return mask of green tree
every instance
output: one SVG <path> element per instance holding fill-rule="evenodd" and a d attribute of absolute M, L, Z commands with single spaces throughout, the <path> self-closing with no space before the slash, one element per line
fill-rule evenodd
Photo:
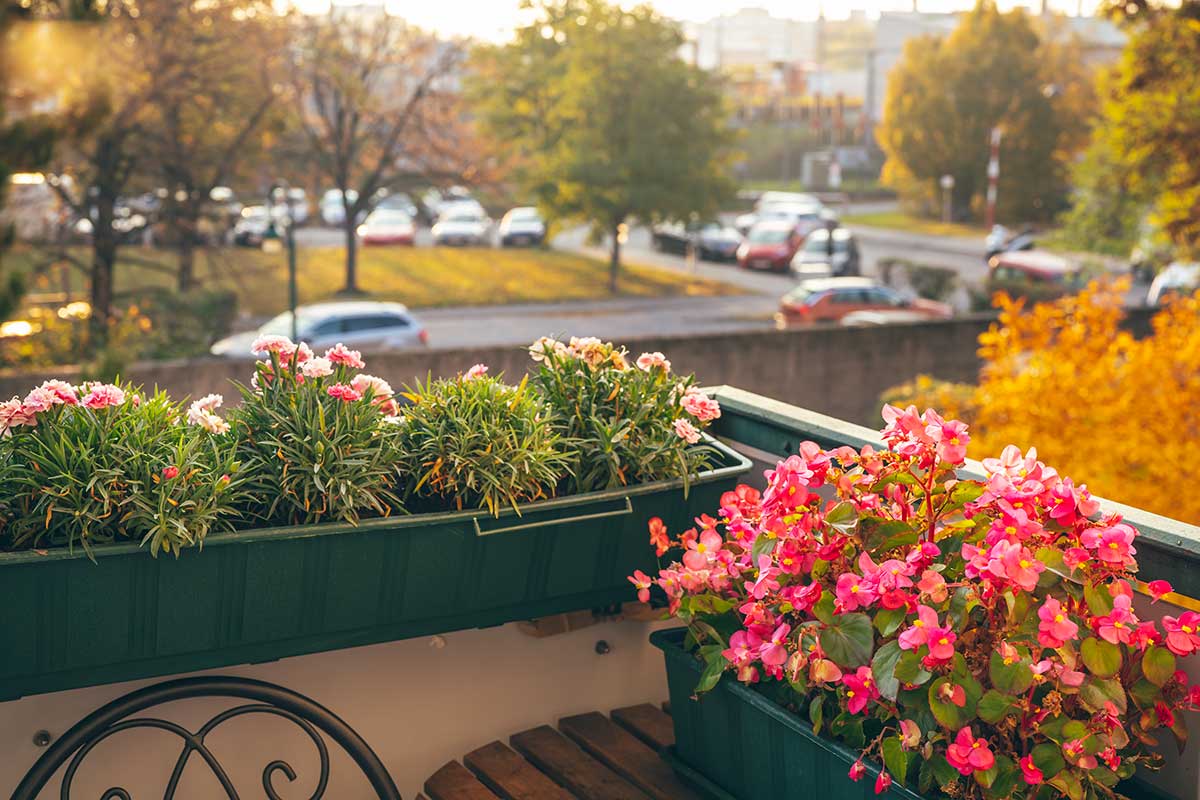
<path fill-rule="evenodd" d="M 1186 2 L 1175 11 L 1149 7 L 1130 19 L 1130 38 L 1121 59 L 1104 83 L 1102 117 L 1095 131 L 1097 146 L 1106 148 L 1112 155 L 1116 170 L 1126 177 L 1128 193 L 1149 198 L 1153 209 L 1152 222 L 1164 230 L 1179 249 L 1194 255 L 1200 250 L 1200 34 L 1200 3 Z"/>
<path fill-rule="evenodd" d="M 945 39 L 926 37 L 910 41 L 889 77 L 883 119 L 876 133 L 887 158 L 883 175 L 917 211 L 933 214 L 940 206 L 940 176 L 954 175 L 953 203 L 956 210 L 978 214 L 983 206 L 991 129 L 998 126 L 1002 131 L 997 218 L 1010 221 L 1045 220 L 1062 210 L 1067 195 L 1069 158 L 1082 142 L 1091 78 L 1078 54 L 1078 44 L 1048 29 L 1042 36 L 1023 9 L 1001 14 L 992 0 L 981 0 Z"/>
<path fill-rule="evenodd" d="M 517 31 L 512 43 L 478 51 L 471 91 L 488 134 L 508 148 L 519 185 L 536 199 L 549 218 L 582 220 L 610 236 L 610 291 L 617 292 L 622 225 L 633 218 L 644 222 L 712 213 L 732 187 L 728 172 L 735 138 L 717 78 L 684 62 L 679 55 L 683 39 L 680 28 L 645 5 L 626 10 L 606 0 L 545 0 L 536 6 L 537 18 Z"/>

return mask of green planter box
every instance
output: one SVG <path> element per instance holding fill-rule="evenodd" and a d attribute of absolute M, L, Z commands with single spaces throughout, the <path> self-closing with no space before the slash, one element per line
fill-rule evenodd
<path fill-rule="evenodd" d="M 814 734 L 810 723 L 726 675 L 713 690 L 697 700 L 693 694 L 702 672 L 700 661 L 683 649 L 685 628 L 656 631 L 649 640 L 664 652 L 676 744 L 669 758 L 680 773 L 718 800 L 776 800 L 780 798 L 809 797 L 824 800 L 870 800 L 875 797 L 874 784 L 879 766 L 867 762 L 868 773 L 857 784 L 848 777 L 849 766 L 860 756 L 857 751 Z M 1119 785 L 1117 790 L 1133 800 L 1177 800 L 1136 777 Z M 921 800 L 922 796 L 895 783 L 883 797 L 887 800 Z"/>
<path fill-rule="evenodd" d="M 869 764 L 868 774 L 857 783 L 848 778 L 849 767 L 858 757 L 857 751 L 813 734 L 811 724 L 727 676 L 712 690 L 698 700 L 692 699 L 703 668 L 694 656 L 683 649 L 685 629 L 672 629 L 653 632 L 649 640 L 664 652 L 676 742 L 674 755 L 687 778 L 702 783 L 712 796 L 752 800 L 809 797 L 824 800 L 869 800 L 876 797 L 873 784 L 878 770 Z M 920 800 L 920 795 L 894 784 L 884 797 L 893 800 Z"/>
<path fill-rule="evenodd" d="M 636 592 L 626 578 L 636 569 L 652 570 L 657 562 L 648 544 L 647 519 L 659 515 L 676 531 L 718 506 L 720 494 L 734 486 L 751 462 L 720 444 L 721 462 L 695 478 L 685 501 L 679 481 L 665 481 L 537 503 L 493 517 L 478 511 L 418 515 L 365 521 L 357 525 L 327 524 L 255 530 L 210 536 L 201 551 L 187 551 L 181 558 L 155 557 L 132 543 L 95 547 L 96 564 L 77 551 L 26 551 L 0 555 L 0 701 L 32 694 L 245 663 L 503 623 L 632 600 Z"/>

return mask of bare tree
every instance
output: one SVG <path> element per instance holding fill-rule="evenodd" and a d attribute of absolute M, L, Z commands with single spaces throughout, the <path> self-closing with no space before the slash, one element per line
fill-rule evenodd
<path fill-rule="evenodd" d="M 156 102 L 147 137 L 153 170 L 167 190 L 164 211 L 170 238 L 178 253 L 178 288 L 182 291 L 195 287 L 194 250 L 200 236 L 200 220 L 213 189 L 228 183 L 254 154 L 262 152 L 263 135 L 279 94 L 276 83 L 280 57 L 286 45 L 284 24 L 266 0 L 210 0 L 194 6 L 193 19 L 180 20 L 178 34 L 161 42 L 186 55 L 187 68 Z M 148 54 L 151 60 L 158 61 L 161 54 Z"/>
<path fill-rule="evenodd" d="M 441 41 L 383 12 L 369 16 L 335 6 L 328 15 L 299 19 L 292 49 L 291 76 L 299 123 L 312 160 L 321 176 L 342 193 L 346 260 L 345 294 L 358 294 L 356 226 L 361 216 L 374 206 L 379 190 L 409 184 L 417 177 L 433 178 L 471 175 L 470 158 L 454 148 L 462 140 L 457 73 L 465 53 L 458 43 Z"/>

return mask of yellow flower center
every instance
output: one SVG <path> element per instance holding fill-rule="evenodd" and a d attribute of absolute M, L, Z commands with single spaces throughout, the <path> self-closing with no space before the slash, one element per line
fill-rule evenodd
<path fill-rule="evenodd" d="M 698 543 L 697 546 L 697 552 L 702 553 L 706 552 L 707 548 L 706 547 L 703 543 Z"/>
<path fill-rule="evenodd" d="M 976 741 L 972 743 L 972 748 L 976 748 L 980 747 L 980 741 Z"/>
<path fill-rule="evenodd" d="M 947 637 L 943 637 L 939 639 L 939 644 L 943 645 L 947 645 L 949 643 Z"/>
<path fill-rule="evenodd" d="M 1114 550 L 1119 549 L 1119 544 L 1116 542 L 1110 542 L 1108 546 L 1109 546 L 1109 548 Z"/>
<path fill-rule="evenodd" d="M 1193 633 L 1193 628 L 1192 626 L 1188 626 L 1184 625 L 1186 626 L 1181 626 L 1181 630 L 1186 633 L 1189 634 Z"/>
<path fill-rule="evenodd" d="M 1061 622 L 1064 620 L 1064 616 L 1061 614 L 1057 614 L 1054 619 L 1054 622 L 1059 623 L 1057 622 Z"/>
<path fill-rule="evenodd" d="M 1016 527 L 1010 525 L 1005 528 L 1006 534 L 1012 535 L 1016 533 L 1017 531 Z"/>
<path fill-rule="evenodd" d="M 950 439 L 950 443 L 954 445 L 959 445 L 960 441 L 958 437 L 954 437 Z"/>
<path fill-rule="evenodd" d="M 851 698 L 855 696 L 855 692 L 852 690 L 848 690 L 847 692 L 847 696 Z"/>
<path fill-rule="evenodd" d="M 1030 562 L 1024 558 L 1019 561 L 1019 566 L 1022 568 L 1027 568 L 1030 566 Z"/>
<path fill-rule="evenodd" d="M 857 584 L 851 588 L 851 593 L 855 593 L 859 592 L 860 588 Z"/>
<path fill-rule="evenodd" d="M 913 622 L 914 627 L 923 627 L 924 625 L 923 621 L 919 619 L 918 619 Z"/>

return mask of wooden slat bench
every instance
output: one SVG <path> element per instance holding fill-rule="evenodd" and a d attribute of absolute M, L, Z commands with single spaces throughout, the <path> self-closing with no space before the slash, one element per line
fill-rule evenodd
<path fill-rule="evenodd" d="M 512 735 L 508 746 L 496 740 L 465 755 L 462 762 L 450 761 L 429 778 L 423 789 L 430 800 L 699 800 L 703 796 L 680 779 L 658 753 L 675 742 L 670 717 L 658 707 L 646 704 L 613 710 L 610 718 L 596 712 L 562 718 L 557 729 L 545 725 Z"/>

